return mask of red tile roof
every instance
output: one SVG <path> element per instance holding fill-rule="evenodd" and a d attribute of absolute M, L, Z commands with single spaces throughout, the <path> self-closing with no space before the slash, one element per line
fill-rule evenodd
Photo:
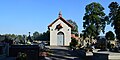
<path fill-rule="evenodd" d="M 75 34 L 71 34 L 71 37 L 76 39 L 77 41 L 79 38 L 79 36 L 75 36 Z"/>
<path fill-rule="evenodd" d="M 59 17 L 53 22 L 49 25 L 48 24 L 48 28 L 52 26 L 56 21 L 60 20 L 67 24 L 69 27 L 74 28 L 72 25 L 63 18 L 61 12 L 59 13 Z"/>

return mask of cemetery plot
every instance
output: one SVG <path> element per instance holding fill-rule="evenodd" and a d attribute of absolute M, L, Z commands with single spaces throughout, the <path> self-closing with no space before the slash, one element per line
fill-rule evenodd
<path fill-rule="evenodd" d="M 12 57 L 16 57 L 17 59 L 21 59 L 34 60 L 39 60 L 39 46 L 37 45 L 11 45 L 9 49 L 9 56 Z"/>

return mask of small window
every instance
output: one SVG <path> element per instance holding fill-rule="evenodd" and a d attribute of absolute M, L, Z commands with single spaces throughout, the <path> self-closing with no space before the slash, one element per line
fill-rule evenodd
<path fill-rule="evenodd" d="M 53 31 L 53 29 L 50 30 Z"/>
<path fill-rule="evenodd" d="M 69 29 L 68 30 L 69 32 Z"/>

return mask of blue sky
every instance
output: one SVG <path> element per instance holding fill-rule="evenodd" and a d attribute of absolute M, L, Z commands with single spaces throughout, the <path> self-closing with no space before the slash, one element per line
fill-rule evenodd
<path fill-rule="evenodd" d="M 28 34 L 28 32 L 31 32 L 32 33 L 36 31 L 41 32 L 41 33 L 47 31 L 47 26 L 55 20 L 58 16 L 59 11 L 63 11 L 62 12 L 63 19 L 64 17 L 67 21 L 67 19 L 71 19 L 76 22 L 79 28 L 79 33 L 80 31 L 80 34 L 83 29 L 82 24 L 83 26 L 83 18 L 85 11 L 85 7 L 86 5 L 91 3 L 92 2 L 97 2 L 101 4 L 105 9 L 104 11 L 107 15 L 109 12 L 109 10 L 108 5 L 113 1 L 115 1 L 119 3 L 120 5 L 120 0 L 0 0 L 0 34 L 6 34 L 10 33 L 11 34 Z M 105 32 L 110 31 L 108 30 L 114 31 L 110 26 L 107 26 L 105 30 Z M 102 33 L 101 35 L 103 35 Z"/>

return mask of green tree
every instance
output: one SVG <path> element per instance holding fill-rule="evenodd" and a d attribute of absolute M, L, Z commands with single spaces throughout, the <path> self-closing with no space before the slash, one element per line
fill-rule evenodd
<path fill-rule="evenodd" d="M 6 34 L 5 37 L 6 38 L 2 41 L 10 44 L 10 45 L 13 44 L 13 40 L 10 38 L 10 34 Z"/>
<path fill-rule="evenodd" d="M 17 36 L 19 40 L 22 40 L 22 35 L 19 35 Z"/>
<path fill-rule="evenodd" d="M 38 33 L 37 31 L 33 33 L 33 39 L 35 40 L 39 40 L 40 36 L 39 31 Z"/>
<path fill-rule="evenodd" d="M 37 31 L 33 33 L 33 36 L 32 36 L 34 40 L 47 41 L 51 40 L 50 39 L 50 31 L 48 30 L 45 32 L 41 33 L 37 32 Z"/>
<path fill-rule="evenodd" d="M 51 40 L 50 39 L 50 31 L 48 29 L 47 31 L 42 33 L 40 36 L 40 40 L 47 41 Z"/>
<path fill-rule="evenodd" d="M 110 10 L 109 17 L 110 20 L 108 21 L 110 22 L 112 27 L 114 27 L 116 36 L 116 37 L 120 42 L 120 7 L 118 3 L 116 2 L 111 2 L 109 6 L 108 6 Z"/>
<path fill-rule="evenodd" d="M 13 40 L 17 37 L 16 36 L 15 34 L 11 34 L 10 36 Z"/>
<path fill-rule="evenodd" d="M 78 45 L 78 40 L 74 39 L 76 38 L 71 38 L 70 47 L 72 49 L 76 48 L 76 45 Z"/>
<path fill-rule="evenodd" d="M 94 37 L 95 38 L 99 35 L 101 31 L 104 33 L 104 31 L 108 18 L 109 17 L 105 16 L 105 14 L 103 10 L 104 10 L 104 9 L 101 4 L 94 2 L 93 2 L 89 4 L 85 7 L 86 12 L 84 17 L 83 18 L 84 22 L 83 23 L 84 31 L 83 29 L 83 34 L 84 38 L 89 37 L 90 38 Z"/>
<path fill-rule="evenodd" d="M 23 36 L 21 35 L 17 35 L 17 37 L 21 44 L 22 43 L 23 45 L 24 41 Z"/>
<path fill-rule="evenodd" d="M 8 37 L 8 39 L 14 40 L 17 36 L 18 35 L 13 34 L 6 34 L 4 35 Z"/>
<path fill-rule="evenodd" d="M 74 20 L 73 22 L 70 18 L 70 20 L 66 20 L 74 27 L 71 31 L 72 34 L 77 34 L 78 36 L 78 26 Z"/>
<path fill-rule="evenodd" d="M 112 31 L 108 31 L 110 32 L 107 32 L 105 36 L 107 40 L 114 40 L 115 38 L 115 36 L 113 32 Z"/>

